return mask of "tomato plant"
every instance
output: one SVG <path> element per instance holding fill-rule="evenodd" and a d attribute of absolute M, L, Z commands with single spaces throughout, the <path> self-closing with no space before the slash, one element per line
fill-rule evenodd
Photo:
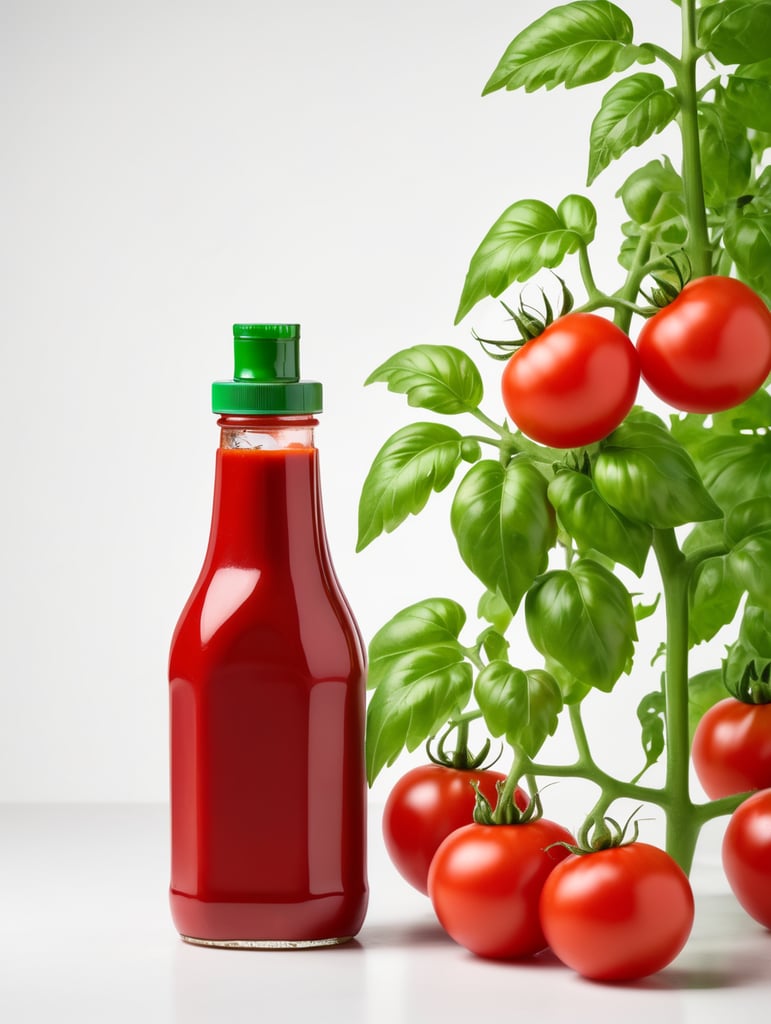
<path fill-rule="evenodd" d="M 697 725 L 693 739 L 692 756 L 697 775 L 707 795 L 714 799 L 751 790 L 771 788 L 771 704 L 749 704 L 731 697 L 727 697 L 707 710 Z"/>
<path fill-rule="evenodd" d="M 733 812 L 725 831 L 722 849 L 722 860 L 726 876 L 737 899 L 746 912 L 765 927 L 771 929 L 771 886 L 768 881 L 771 870 L 771 789 L 765 789 L 749 797 Z"/>
<path fill-rule="evenodd" d="M 541 334 L 525 343 L 511 356 L 502 374 L 503 403 L 511 419 L 525 435 L 543 444 L 559 448 L 574 448 L 597 442 L 612 432 L 630 411 L 636 398 L 640 374 L 638 357 L 635 348 L 625 333 L 608 319 L 589 313 L 570 312 L 550 324 Z"/>
<path fill-rule="evenodd" d="M 771 371 L 771 315 L 765 303 L 749 286 L 734 278 L 712 275 L 687 283 L 676 298 L 644 323 L 636 340 L 642 377 L 654 393 L 670 405 L 681 410 L 698 413 L 713 413 L 737 406 L 751 396 L 765 381 Z"/>
<path fill-rule="evenodd" d="M 432 862 L 428 879 L 429 896 L 441 925 L 456 942 L 479 956 L 502 959 L 527 957 L 545 948 L 546 944 L 540 922 L 538 908 L 541 890 L 549 874 L 568 853 L 566 847 L 554 844 L 574 842 L 573 837 L 560 825 L 542 818 L 522 824 L 501 825 L 472 824 L 454 832 L 440 845 Z"/>
<path fill-rule="evenodd" d="M 632 842 L 593 852 L 573 854 L 556 867 L 544 884 L 540 905 L 541 922 L 548 945 L 559 959 L 585 977 L 608 982 L 638 979 L 659 971 L 670 963 L 683 948 L 691 932 L 694 916 L 694 899 L 688 879 L 682 870 L 670 856 L 655 846 L 639 842 Z"/>
<path fill-rule="evenodd" d="M 413 768 L 400 778 L 392 788 L 385 804 L 382 825 L 386 848 L 396 868 L 411 885 L 423 893 L 428 893 L 427 877 L 432 859 L 440 843 L 452 832 L 472 822 L 475 803 L 475 792 L 471 782 L 476 782 L 480 790 L 492 804 L 496 801 L 496 783 L 505 783 L 506 775 L 489 769 L 460 769 L 438 764 L 428 764 Z M 517 804 L 523 809 L 527 804 L 528 797 L 521 788 L 516 795 Z"/>
<path fill-rule="evenodd" d="M 521 779 L 537 794 L 543 778 L 575 779 L 592 783 L 597 794 L 586 821 L 602 819 L 617 800 L 657 806 L 665 819 L 664 848 L 686 875 L 691 870 L 700 828 L 740 806 L 745 793 L 696 800 L 691 792 L 691 737 L 701 715 L 731 692 L 732 682 L 771 674 L 771 2 L 678 0 L 681 31 L 675 51 L 661 40 L 636 39 L 631 17 L 616 3 L 572 0 L 523 27 L 505 49 L 483 93 L 585 86 L 617 76 L 604 93 L 590 128 L 586 185 L 667 128 L 678 152 L 672 158 L 657 151 L 614 186 L 623 221 L 617 250 L 618 269 L 597 266 L 598 209 L 584 192 L 571 192 L 555 203 L 536 198 L 514 199 L 485 234 L 468 264 L 456 313 L 456 326 L 484 301 L 498 298 L 517 337 L 493 341 L 470 332 L 484 353 L 507 360 L 497 404 L 487 408 L 484 382 L 474 357 L 455 344 L 416 344 L 394 353 L 369 375 L 431 416 L 401 427 L 380 446 L 363 484 L 359 503 L 358 551 L 422 511 L 433 495 L 452 487 L 450 522 L 458 555 L 471 573 L 471 591 L 458 600 L 431 592 L 399 610 L 370 639 L 367 769 L 371 784 L 404 750 L 412 751 L 453 723 L 477 718 L 490 736 L 504 739 L 511 757 L 499 804 L 503 810 Z M 639 763 L 630 778 L 597 761 L 584 707 L 629 683 L 658 674 L 629 717 L 639 723 Z M 480 830 L 454 833 L 440 846 L 429 873 L 436 872 L 437 913 L 455 911 L 476 946 L 500 921 L 474 927 L 472 896 L 451 895 L 440 886 L 446 860 L 459 873 L 465 863 L 469 874 L 467 893 L 486 891 L 486 875 L 448 852 L 465 836 L 481 837 Z M 634 404 L 638 372 L 673 409 L 667 416 Z M 570 731 L 576 756 L 566 764 L 543 755 L 557 730 Z M 510 298 L 509 290 L 535 283 L 541 289 L 540 309 Z M 644 651 L 637 623 L 652 615 L 660 634 L 652 651 Z M 555 317 L 546 284 L 559 267 L 563 303 Z M 691 675 L 691 648 L 705 644 L 713 664 Z M 493 849 L 522 831 L 498 824 Z M 647 785 L 642 776 L 660 761 L 660 782 Z M 483 840 L 464 839 L 480 862 Z M 617 851 L 622 864 L 644 854 Z M 696 761 L 709 721 L 696 742 Z"/>

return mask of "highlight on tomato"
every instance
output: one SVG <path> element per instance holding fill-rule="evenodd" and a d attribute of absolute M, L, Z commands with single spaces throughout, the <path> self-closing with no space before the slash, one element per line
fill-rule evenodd
<path fill-rule="evenodd" d="M 637 396 L 640 374 L 637 351 L 627 335 L 611 321 L 592 313 L 569 312 L 556 320 L 516 350 L 505 366 L 501 382 L 503 402 L 511 420 L 527 436 L 541 444 L 564 449 L 584 446 L 600 441 L 618 427 L 631 409 Z"/>
<path fill-rule="evenodd" d="M 544 883 L 555 868 L 570 853 L 565 845 L 575 842 L 572 835 L 558 824 L 543 817 L 519 823 L 509 824 L 471 824 L 452 833 L 439 847 L 430 866 L 428 881 L 429 894 L 439 922 L 453 940 L 478 956 L 499 959 L 514 959 L 532 956 L 545 948 L 547 944 L 539 918 L 539 900 Z"/>
<path fill-rule="evenodd" d="M 722 411 L 742 403 L 764 384 L 771 370 L 771 314 L 765 303 L 753 289 L 737 279 L 714 275 L 692 280 L 684 286 L 676 298 L 645 322 L 636 341 L 642 377 L 652 392 L 669 405 L 682 411 L 706 414 Z"/>
<path fill-rule="evenodd" d="M 506 775 L 488 768 L 460 769 L 441 764 L 432 763 L 413 768 L 400 778 L 390 792 L 385 804 L 382 822 L 383 835 L 387 851 L 394 865 L 405 880 L 422 893 L 428 894 L 428 875 L 431 862 L 439 846 L 446 837 L 456 830 L 472 823 L 476 797 L 473 782 L 492 804 L 496 802 L 497 784 L 505 782 Z M 529 796 L 519 787 L 515 793 L 515 801 L 522 810 L 527 806 Z"/>
<path fill-rule="evenodd" d="M 771 930 L 771 788 L 759 791 L 743 801 L 733 813 L 725 830 L 722 847 L 722 859 L 724 871 L 729 884 L 738 902 L 749 915 L 765 927 Z"/>
<path fill-rule="evenodd" d="M 734 697 L 726 697 L 707 710 L 700 720 L 695 730 L 692 747 L 692 758 L 697 776 L 707 796 L 713 799 L 749 791 L 771 787 L 771 703 L 747 703 Z"/>
<path fill-rule="evenodd" d="M 540 902 L 540 916 L 545 937 L 556 956 L 565 964 L 587 978 L 600 981 L 626 981 L 642 978 L 657 972 L 672 962 L 688 940 L 694 920 L 694 898 L 688 878 L 672 857 L 657 847 L 636 840 L 603 849 L 572 854 L 555 868 L 545 882 Z"/>

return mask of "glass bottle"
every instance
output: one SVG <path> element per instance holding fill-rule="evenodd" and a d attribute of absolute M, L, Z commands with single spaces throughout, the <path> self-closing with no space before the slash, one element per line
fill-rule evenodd
<path fill-rule="evenodd" d="M 314 434 L 322 404 L 321 384 L 299 378 L 299 324 L 243 324 L 234 326 L 235 370 L 233 381 L 214 382 L 211 396 L 221 432 L 216 461 L 212 525 L 204 565 L 174 632 L 169 662 L 171 774 L 171 910 L 177 930 L 188 942 L 220 946 L 288 947 L 335 944 L 358 933 L 367 905 L 366 854 L 366 789 L 364 759 L 365 649 L 355 621 L 335 575 L 327 545 Z"/>

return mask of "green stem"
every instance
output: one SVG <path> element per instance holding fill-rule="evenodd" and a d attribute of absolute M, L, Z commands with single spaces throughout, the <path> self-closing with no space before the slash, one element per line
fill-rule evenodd
<path fill-rule="evenodd" d="M 482 444 L 488 444 L 502 450 L 507 446 L 505 441 L 493 438 L 486 435 L 464 435 L 464 440 L 475 441 Z"/>
<path fill-rule="evenodd" d="M 472 415 L 500 437 L 506 440 L 510 433 L 505 426 L 499 425 L 488 416 L 480 409 L 477 408 L 471 411 Z"/>
<path fill-rule="evenodd" d="M 681 7 L 682 41 L 682 56 L 677 72 L 677 81 L 680 103 L 679 121 L 683 151 L 682 173 L 689 230 L 689 252 L 694 274 L 698 277 L 708 275 L 711 270 L 711 251 L 705 207 L 698 120 L 698 95 L 696 85 L 696 64 L 701 52 L 696 45 L 696 0 L 682 0 Z"/>
<path fill-rule="evenodd" d="M 701 824 L 689 792 L 690 741 L 688 717 L 688 592 L 690 568 L 678 546 L 673 529 L 654 529 L 653 545 L 662 578 L 666 618 L 666 662 L 664 680 L 666 736 L 666 849 L 687 874 L 690 869 Z"/>
<path fill-rule="evenodd" d="M 493 822 L 497 824 L 504 824 L 506 820 L 506 809 L 511 805 L 519 781 L 523 774 L 527 771 L 530 764 L 530 760 L 525 753 L 518 748 L 514 748 L 514 756 L 512 765 L 505 782 L 499 794 L 496 806 L 493 812 Z"/>

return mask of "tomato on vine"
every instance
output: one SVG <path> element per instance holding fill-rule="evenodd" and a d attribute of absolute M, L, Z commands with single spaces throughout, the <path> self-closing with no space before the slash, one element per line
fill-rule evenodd
<path fill-rule="evenodd" d="M 666 403 L 682 411 L 706 414 L 721 411 L 737 405 L 749 398 L 765 381 L 771 371 L 771 315 L 765 303 L 753 289 L 737 279 L 714 275 L 695 279 L 686 284 L 676 298 L 646 321 L 639 333 L 637 344 L 642 377 L 651 390 Z"/>
<path fill-rule="evenodd" d="M 399 872 L 413 887 L 427 895 L 429 867 L 439 845 L 454 831 L 472 823 L 475 803 L 475 791 L 472 783 L 476 782 L 483 795 L 494 805 L 496 798 L 496 784 L 505 782 L 505 774 L 489 769 L 459 769 L 440 764 L 428 764 L 413 768 L 397 781 L 388 796 L 383 813 L 382 826 L 386 848 L 392 861 Z M 528 803 L 527 794 L 519 788 L 515 795 L 516 804 L 523 809 Z"/>
<path fill-rule="evenodd" d="M 601 440 L 618 426 L 633 406 L 637 393 L 640 375 L 638 358 L 634 345 L 623 331 L 609 320 L 591 313 L 570 312 L 554 321 L 540 334 L 524 343 L 509 359 L 502 374 L 502 397 L 508 414 L 517 427 L 531 439 L 551 447 L 568 448 L 585 446 Z"/>
<path fill-rule="evenodd" d="M 727 825 L 722 844 L 722 861 L 727 880 L 739 903 L 748 914 L 767 928 L 771 929 L 771 787 L 754 794 L 744 801 L 733 813 Z"/>
<path fill-rule="evenodd" d="M 548 944 L 561 961 L 587 978 L 604 981 L 618 981 L 638 979 L 659 971 L 670 963 L 682 949 L 690 934 L 694 917 L 694 900 L 689 880 L 674 859 L 657 847 L 634 841 L 595 851 L 573 854 L 556 867 L 544 884 L 540 905 L 541 924 Z"/>
<path fill-rule="evenodd" d="M 697 775 L 706 794 L 713 799 L 749 791 L 771 787 L 771 703 L 757 704 L 746 703 L 733 697 L 727 697 L 711 707 L 699 721 L 694 734 L 692 749 L 692 758 Z"/>
<path fill-rule="evenodd" d="M 500 959 L 529 957 L 547 947 L 538 913 L 539 899 L 544 883 L 553 870 L 569 853 L 564 843 L 574 843 L 572 835 L 558 823 L 542 818 L 517 824 L 472 824 L 454 832 L 441 844 L 431 864 L 428 880 L 429 895 L 438 918 L 445 931 L 459 944 L 479 956 Z"/>

